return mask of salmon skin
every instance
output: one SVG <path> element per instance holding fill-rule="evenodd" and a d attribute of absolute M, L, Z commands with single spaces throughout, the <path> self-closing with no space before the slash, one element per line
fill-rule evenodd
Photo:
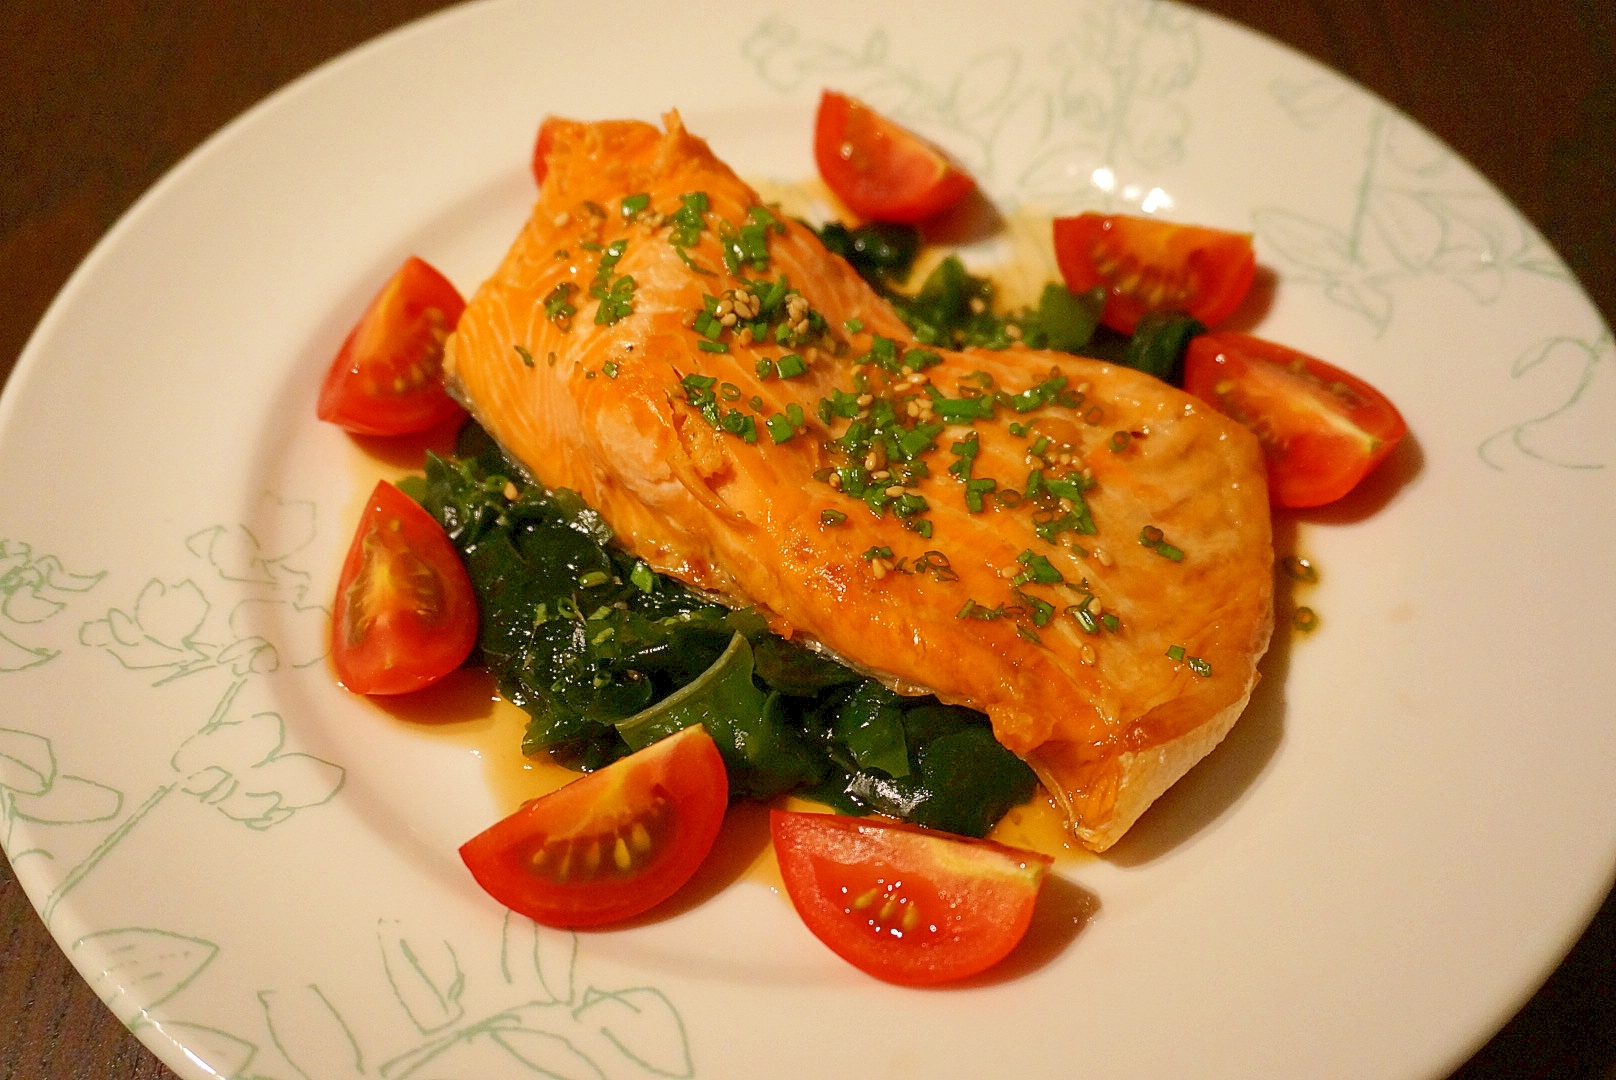
<path fill-rule="evenodd" d="M 670 112 L 664 132 L 647 123 L 546 121 L 554 140 L 534 212 L 494 275 L 474 294 L 446 348 L 450 390 L 534 481 L 579 492 L 649 565 L 733 606 L 754 606 L 780 635 L 803 639 L 905 693 L 927 693 L 986 712 L 1000 741 L 1036 769 L 1083 844 L 1100 851 L 1117 840 L 1152 800 L 1220 740 L 1247 703 L 1272 626 L 1273 553 L 1263 459 L 1251 433 L 1181 391 L 1133 370 L 1059 352 L 924 348 L 885 302 L 805 226 L 775 213 Z"/>

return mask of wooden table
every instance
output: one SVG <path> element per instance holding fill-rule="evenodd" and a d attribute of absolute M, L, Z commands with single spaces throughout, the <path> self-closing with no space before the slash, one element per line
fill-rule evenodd
<path fill-rule="evenodd" d="M 347 48 L 443 4 L 421 0 L 4 0 L 0 63 L 0 381 L 7 375 L 45 307 L 77 264 L 134 199 L 204 138 L 274 89 Z M 1576 272 L 1609 324 L 1616 324 L 1616 7 L 1607 0 L 1471 0 L 1201 0 L 1199 6 L 1265 32 L 1350 76 L 1409 113 L 1472 162 L 1540 229 Z M 0 1079 L 13 1080 L 173 1077 L 100 1004 L 57 949 L 0 859 Z M 1616 1078 L 1616 898 L 1608 898 L 1590 928 L 1540 991 L 1453 1078 Z"/>

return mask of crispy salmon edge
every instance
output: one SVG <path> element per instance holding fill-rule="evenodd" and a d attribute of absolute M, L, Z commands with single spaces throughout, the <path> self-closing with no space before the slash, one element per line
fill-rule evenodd
<path fill-rule="evenodd" d="M 1086 849 L 1099 853 L 1109 849 L 1130 830 L 1154 802 L 1216 748 L 1241 718 L 1262 675 L 1256 665 L 1267 651 L 1274 626 L 1271 606 L 1267 626 L 1254 653 L 1252 674 L 1243 695 L 1184 735 L 1142 751 L 1126 752 L 1117 758 L 1122 773 L 1111 815 L 1096 827 L 1075 826 L 1073 832 Z"/>

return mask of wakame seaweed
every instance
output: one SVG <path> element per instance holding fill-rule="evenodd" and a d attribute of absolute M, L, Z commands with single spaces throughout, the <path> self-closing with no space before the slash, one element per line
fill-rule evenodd
<path fill-rule="evenodd" d="M 906 698 L 804 647 L 769 634 L 761 616 L 710 602 L 618 548 L 604 519 L 573 492 L 528 484 L 476 423 L 467 423 L 451 459 L 429 454 L 425 474 L 400 485 L 441 522 L 466 564 L 480 605 L 479 639 L 473 659 L 492 671 L 502 695 L 530 714 L 523 752 L 549 751 L 563 765 L 591 771 L 692 722 L 704 723 L 725 758 L 733 797 L 761 800 L 794 790 L 851 813 L 878 812 L 960 834 L 983 836 L 1005 811 L 1031 797 L 1037 783 L 1031 769 L 995 741 L 985 715 L 924 697 Z"/>

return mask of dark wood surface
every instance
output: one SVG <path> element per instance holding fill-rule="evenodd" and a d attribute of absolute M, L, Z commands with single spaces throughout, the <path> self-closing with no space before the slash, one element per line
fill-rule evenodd
<path fill-rule="evenodd" d="M 419 0 L 0 0 L 0 377 L 3 381 L 52 297 L 93 245 L 138 196 L 198 143 L 257 100 L 321 62 L 399 23 L 444 5 Z M 1456 149 L 1502 190 L 1568 261 L 1609 323 L 1616 323 L 1616 5 L 1607 0 L 1492 2 L 1485 0 L 1209 0 L 1195 4 L 1262 31 L 1328 64 L 1399 106 Z M 0 858 L 0 1080 L 173 1077 L 99 1003 L 56 948 Z M 1616 900 L 1608 898 L 1590 928 L 1549 980 L 1506 1027 L 1454 1075 L 1454 1080 L 1545 1078 L 1616 1080 Z"/>

